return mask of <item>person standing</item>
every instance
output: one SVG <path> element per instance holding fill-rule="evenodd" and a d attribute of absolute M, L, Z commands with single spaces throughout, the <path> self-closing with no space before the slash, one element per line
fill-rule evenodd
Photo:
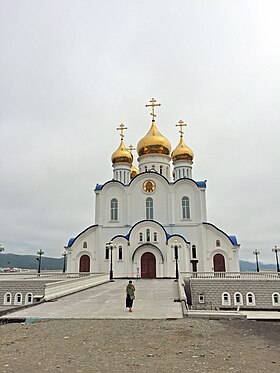
<path fill-rule="evenodd" d="M 129 308 L 129 312 L 132 312 L 133 301 L 135 298 L 135 289 L 134 285 L 133 285 L 131 280 L 130 280 L 126 288 L 126 308 Z"/>

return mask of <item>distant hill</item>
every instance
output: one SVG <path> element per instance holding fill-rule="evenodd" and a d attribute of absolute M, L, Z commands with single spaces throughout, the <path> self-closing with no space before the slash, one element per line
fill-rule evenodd
<path fill-rule="evenodd" d="M 247 261 L 240 260 L 240 271 L 243 272 L 255 272 L 256 270 L 256 263 L 254 263 Z M 274 264 L 264 264 L 260 262 L 259 265 L 260 271 L 263 270 L 272 270 L 276 271 L 276 265 Z"/>
<path fill-rule="evenodd" d="M 38 269 L 38 261 L 35 259 L 39 256 L 33 255 L 26 255 L 8 254 L 0 253 L 0 268 L 11 268 L 34 269 Z M 41 270 L 62 270 L 63 266 L 63 258 L 54 258 L 42 256 L 41 265 Z"/>
<path fill-rule="evenodd" d="M 38 261 L 36 260 L 37 256 L 35 255 L 21 255 L 5 253 L 0 253 L 0 268 L 13 268 L 34 269 L 38 269 Z M 42 260 L 41 265 L 42 270 L 62 270 L 63 266 L 63 258 L 54 258 L 42 256 Z M 247 261 L 240 260 L 240 268 L 241 272 L 256 272 L 256 264 L 251 262 Z M 275 264 L 267 264 L 259 263 L 260 270 L 276 270 Z"/>

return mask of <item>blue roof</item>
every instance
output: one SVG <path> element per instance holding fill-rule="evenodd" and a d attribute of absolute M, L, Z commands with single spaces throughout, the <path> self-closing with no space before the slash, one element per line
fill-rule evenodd
<path fill-rule="evenodd" d="M 206 188 L 206 184 L 207 180 L 203 180 L 205 181 L 196 181 L 197 186 L 201 188 Z"/>
<path fill-rule="evenodd" d="M 237 237 L 233 235 L 229 236 L 230 239 L 233 244 L 234 245 L 238 245 Z"/>
<path fill-rule="evenodd" d="M 104 187 L 103 186 L 102 184 L 98 184 L 97 182 L 95 189 L 96 190 L 100 190 Z"/>
<path fill-rule="evenodd" d="M 68 242 L 67 248 L 68 246 L 68 248 L 71 247 L 78 237 L 82 235 L 85 232 L 90 229 L 94 227 L 95 227 L 99 226 L 96 224 L 94 225 L 92 225 L 87 228 L 80 233 L 74 238 L 70 238 Z"/>
<path fill-rule="evenodd" d="M 203 222 L 203 224 L 208 225 L 213 227 L 226 236 L 234 246 L 238 246 L 239 244 L 238 245 L 237 237 L 233 235 L 230 236 L 227 234 L 222 230 L 215 226 L 214 224 L 206 222 Z"/>
<path fill-rule="evenodd" d="M 70 238 L 68 242 L 68 245 L 66 246 L 71 247 L 75 240 L 75 238 Z"/>

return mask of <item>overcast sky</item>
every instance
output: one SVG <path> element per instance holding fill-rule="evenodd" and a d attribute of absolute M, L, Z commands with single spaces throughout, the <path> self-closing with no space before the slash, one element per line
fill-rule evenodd
<path fill-rule="evenodd" d="M 119 135 L 115 129 L 123 121 L 128 127 L 124 143 L 136 145 L 150 127 L 150 114 L 145 105 L 153 96 L 163 105 L 157 111 L 157 126 L 175 148 L 179 138 L 175 124 L 181 119 L 190 124 L 185 132 L 185 140 L 195 153 L 193 176 L 195 180 L 207 180 L 208 220 L 229 234 L 235 234 L 241 244 L 240 259 L 255 261 L 251 251 L 256 248 L 261 252 L 260 261 L 275 263 L 272 247 L 280 244 L 279 192 L 280 188 L 280 47 L 280 0 L 274 0 L 180 0 L 176 1 L 166 0 L 101 0 L 0 0 L 0 240 L 6 252 L 33 254 L 41 247 L 46 255 L 59 257 L 68 241 L 88 226 L 94 224 L 94 186 L 112 178 L 111 155 L 119 144 Z"/>

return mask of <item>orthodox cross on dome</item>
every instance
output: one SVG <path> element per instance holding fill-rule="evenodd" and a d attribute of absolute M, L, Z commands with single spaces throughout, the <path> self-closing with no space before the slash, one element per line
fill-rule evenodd
<path fill-rule="evenodd" d="M 156 103 L 156 101 L 153 97 L 150 101 L 150 104 L 147 104 L 144 106 L 148 107 L 152 107 L 152 113 L 149 114 L 151 114 L 153 118 L 152 121 L 155 121 L 155 118 L 156 116 L 154 112 L 154 108 L 157 106 L 161 106 L 161 104 L 160 103 Z"/>
<path fill-rule="evenodd" d="M 184 134 L 183 129 L 183 127 L 187 126 L 186 122 L 185 124 L 183 120 L 181 120 L 177 123 L 179 124 L 176 124 L 176 127 L 180 127 L 179 134 L 180 132 L 180 137 L 182 138 L 183 136 L 183 132 Z"/>
<path fill-rule="evenodd" d="M 132 154 L 132 151 L 137 149 L 134 147 L 132 146 L 134 145 L 130 145 L 128 148 L 131 154 Z"/>
<path fill-rule="evenodd" d="M 129 128 L 125 127 L 123 123 L 121 123 L 119 127 L 115 128 L 120 131 L 120 135 L 122 140 L 124 138 L 124 134 L 123 131 Z"/>

